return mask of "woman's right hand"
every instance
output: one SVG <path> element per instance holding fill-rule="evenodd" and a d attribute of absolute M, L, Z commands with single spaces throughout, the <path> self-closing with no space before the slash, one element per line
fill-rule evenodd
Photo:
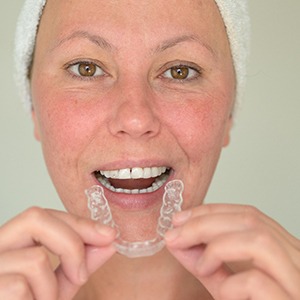
<path fill-rule="evenodd" d="M 116 236 L 116 232 L 112 228 L 98 224 L 90 220 L 78 217 L 64 212 L 33 207 L 27 210 L 0 227 L 0 299 L 21 300 L 33 299 L 38 300 L 67 300 L 72 299 L 91 274 L 95 271 L 115 253 L 115 249 L 112 244 Z M 59 258 L 60 264 L 55 271 L 52 266 L 45 248 Z"/>

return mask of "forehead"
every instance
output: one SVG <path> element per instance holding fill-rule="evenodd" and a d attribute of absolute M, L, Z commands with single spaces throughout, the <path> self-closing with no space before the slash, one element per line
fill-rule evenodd
<path fill-rule="evenodd" d="M 61 13 L 65 13 L 64 17 L 67 18 L 72 17 L 76 12 L 83 16 L 87 13 L 91 13 L 89 17 L 92 18 L 100 14 L 100 15 L 104 16 L 108 11 L 116 17 L 129 20 L 133 20 L 136 15 L 145 17 L 145 21 L 154 15 L 158 15 L 167 17 L 171 14 L 177 13 L 178 16 L 183 14 L 187 11 L 203 12 L 203 14 L 210 14 L 217 13 L 218 9 L 214 0 L 157 0 L 84 0 L 86 1 L 78 0 L 67 0 L 63 1 L 59 0 L 47 0 L 46 6 L 48 10 L 58 16 Z"/>
<path fill-rule="evenodd" d="M 101 36 L 108 36 L 110 41 L 117 45 L 123 45 L 130 42 L 129 36 L 135 35 L 135 39 L 140 39 L 143 45 L 153 46 L 161 39 L 171 38 L 182 35 L 196 35 L 202 39 L 207 45 L 217 51 L 228 48 L 228 42 L 225 27 L 214 0 L 167 0 L 84 0 L 67 0 L 63 1 L 59 0 L 48 0 L 41 21 L 39 31 L 43 36 L 41 40 L 46 43 L 56 43 L 74 32 L 83 30 L 95 34 L 101 34 Z"/>

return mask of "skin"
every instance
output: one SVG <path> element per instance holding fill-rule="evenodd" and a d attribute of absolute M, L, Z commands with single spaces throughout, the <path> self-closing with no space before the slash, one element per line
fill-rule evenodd
<path fill-rule="evenodd" d="M 185 185 L 186 206 L 193 206 L 202 202 L 218 160 L 222 146 L 227 144 L 231 122 L 230 115 L 234 97 L 234 74 L 229 47 L 223 24 L 213 1 L 208 3 L 190 0 L 184 11 L 170 8 L 179 6 L 177 2 L 167 4 L 157 1 L 138 5 L 133 1 L 122 1 L 116 6 L 115 1 L 91 1 L 88 10 L 85 3 L 49 1 L 40 26 L 32 75 L 33 117 L 36 138 L 41 141 L 46 162 L 53 181 L 62 200 L 69 211 L 79 215 L 86 215 L 86 202 L 78 201 L 82 196 L 82 191 L 95 183 L 91 173 L 98 169 L 118 169 L 126 167 L 167 165 L 174 170 L 174 177 L 182 179 Z M 77 59 L 92 59 L 103 64 L 106 75 L 89 82 L 74 78 L 63 68 Z M 180 62 L 190 62 L 203 69 L 203 75 L 183 84 L 162 78 L 163 72 Z M 86 38 L 69 38 L 76 31 L 83 31 L 103 37 L 110 45 L 111 50 L 103 49 Z M 198 42 L 193 40 L 177 42 L 174 46 L 169 42 L 187 36 L 197 36 Z M 206 27 L 216 19 L 217 26 L 210 30 Z M 170 44 L 167 49 L 161 50 L 166 42 Z M 199 178 L 197 186 L 193 178 Z M 107 194 L 108 199 L 116 195 Z M 128 16 L 128 4 L 131 12 Z M 129 28 L 125 32 L 120 28 Z"/>
<path fill-rule="evenodd" d="M 222 148 L 228 144 L 232 121 L 231 116 L 235 93 L 235 76 L 225 28 L 214 1 L 117 1 L 76 0 L 70 1 L 48 0 L 39 28 L 31 77 L 33 108 L 32 116 L 36 138 L 41 142 L 47 167 L 59 195 L 69 213 L 31 208 L 0 228 L 0 299 L 117 299 L 121 298 L 132 299 L 273 299 L 277 300 L 299 299 L 300 263 L 299 242 L 276 223 L 252 207 L 235 205 L 203 205 L 203 201 L 216 166 Z M 94 170 L 109 170 L 138 166 L 167 166 L 172 168 L 170 179 L 178 178 L 184 181 L 184 211 L 173 218 L 174 229 L 166 234 L 166 249 L 152 257 L 131 259 L 116 254 L 112 243 L 116 236 L 115 230 L 90 221 L 83 190 L 98 182 L 93 175 Z M 159 206 L 163 192 L 163 187 L 157 192 L 140 196 L 127 196 L 106 191 L 107 198 L 117 202 L 123 199 L 147 203 L 146 207 L 130 208 L 137 216 L 145 214 Z M 86 60 L 97 63 L 101 68 L 94 78 L 80 78 L 74 71 L 74 64 Z M 192 67 L 189 79 L 179 80 L 170 77 L 170 67 L 185 65 Z M 138 217 L 133 217 L 130 228 L 140 226 L 142 235 L 146 227 L 156 222 L 150 212 L 147 222 L 138 223 Z M 59 258 L 59 266 L 53 271 L 45 248 Z M 128 235 L 134 235 L 134 228 L 129 230 Z"/>

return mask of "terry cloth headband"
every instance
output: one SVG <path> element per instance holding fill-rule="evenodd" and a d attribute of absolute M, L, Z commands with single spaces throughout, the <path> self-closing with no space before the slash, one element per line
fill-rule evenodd
<path fill-rule="evenodd" d="M 40 19 L 47 0 L 25 0 L 23 7 L 21 11 L 17 25 L 15 40 L 15 54 L 14 52 L 16 74 L 15 75 L 16 83 L 19 89 L 21 98 L 26 110 L 30 112 L 32 107 L 31 102 L 30 84 L 28 76 L 29 70 L 32 60 L 34 50 L 37 31 Z M 245 83 L 246 71 L 246 62 L 249 50 L 249 42 L 250 30 L 247 0 L 215 0 L 225 24 L 231 49 L 236 76 L 236 95 L 237 103 L 239 103 Z"/>

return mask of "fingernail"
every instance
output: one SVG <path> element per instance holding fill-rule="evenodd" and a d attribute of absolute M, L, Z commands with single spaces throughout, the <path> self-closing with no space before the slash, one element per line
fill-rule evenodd
<path fill-rule="evenodd" d="M 176 240 L 179 236 L 179 231 L 177 229 L 173 229 L 168 231 L 165 233 L 165 240 L 169 242 L 172 242 Z"/>
<path fill-rule="evenodd" d="M 84 284 L 86 281 L 87 283 L 88 278 L 88 274 L 87 270 L 86 265 L 85 263 L 82 263 L 79 269 L 79 278 L 81 283 Z"/>
<path fill-rule="evenodd" d="M 96 227 L 97 232 L 101 235 L 105 237 L 110 237 L 115 235 L 116 233 L 115 229 L 111 228 L 111 227 L 100 224 L 96 224 L 95 229 Z"/>
<path fill-rule="evenodd" d="M 191 216 L 192 215 L 192 211 L 191 210 L 187 210 L 185 211 L 180 212 L 176 214 L 175 214 L 173 218 L 174 222 L 175 223 L 177 224 L 175 225 L 180 225 L 185 223 Z"/>

